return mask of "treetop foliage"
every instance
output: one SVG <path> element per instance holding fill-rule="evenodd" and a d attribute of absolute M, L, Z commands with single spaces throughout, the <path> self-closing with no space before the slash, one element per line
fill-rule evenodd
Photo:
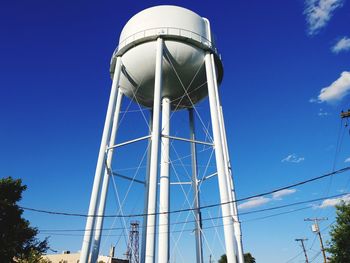
<path fill-rule="evenodd" d="M 32 255 L 34 251 L 38 253 L 44 253 L 48 248 L 48 240 L 41 241 L 37 239 L 38 229 L 30 226 L 30 222 L 22 217 L 23 211 L 17 204 L 22 198 L 22 193 L 26 190 L 27 186 L 23 185 L 21 179 L 14 179 L 10 177 L 0 179 L 0 262 L 14 262 L 15 258 L 19 260 L 28 258 Z"/>
<path fill-rule="evenodd" d="M 331 255 L 329 259 L 329 263 L 335 263 L 350 262 L 350 204 L 343 203 L 336 207 L 336 212 L 337 216 L 336 220 L 336 224 L 331 227 L 330 233 L 331 239 L 329 243 L 328 241 L 328 246 L 327 250 Z"/>

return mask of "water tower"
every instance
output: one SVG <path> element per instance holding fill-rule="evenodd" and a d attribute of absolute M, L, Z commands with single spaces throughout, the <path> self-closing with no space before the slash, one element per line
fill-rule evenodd
<path fill-rule="evenodd" d="M 181 140 L 191 144 L 192 168 L 192 184 L 195 198 L 194 198 L 196 257 L 198 263 L 203 263 L 200 206 L 197 175 L 196 144 L 209 144 L 195 139 L 194 116 L 193 111 L 195 104 L 207 97 L 209 98 L 211 126 L 212 126 L 213 142 L 209 145 L 215 149 L 215 158 L 220 197 L 226 254 L 229 263 L 244 263 L 241 241 L 241 236 L 229 159 L 224 122 L 218 88 L 223 76 L 223 66 L 213 40 L 210 25 L 208 20 L 187 9 L 175 6 L 156 6 L 142 11 L 131 18 L 124 27 L 120 36 L 119 44 L 112 56 L 110 71 L 113 81 L 94 180 L 84 238 L 81 253 L 80 262 L 87 263 L 91 251 L 91 262 L 96 262 L 99 249 L 108 182 L 110 177 L 109 168 L 114 153 L 121 144 L 116 145 L 115 140 L 118 127 L 119 115 L 123 96 L 127 96 L 142 106 L 151 110 L 151 133 L 142 137 L 124 143 L 124 145 L 143 140 L 150 140 L 149 167 L 146 180 L 145 215 L 143 222 L 145 228 L 141 246 L 141 263 L 169 263 L 169 219 L 171 215 L 169 204 L 170 173 L 169 168 L 169 140 Z M 188 109 L 190 134 L 187 138 L 173 136 L 170 132 L 170 114 Z M 158 248 L 156 248 L 156 238 L 158 238 Z M 159 193 L 159 203 L 156 202 Z"/>

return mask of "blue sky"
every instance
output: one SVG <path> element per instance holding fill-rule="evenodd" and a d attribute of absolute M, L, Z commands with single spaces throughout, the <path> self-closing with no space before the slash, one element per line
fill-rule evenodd
<path fill-rule="evenodd" d="M 21 178 L 28 187 L 21 204 L 33 208 L 80 213 L 87 213 L 89 199 L 111 83 L 109 76 L 109 62 L 123 26 L 131 16 L 147 7 L 162 4 L 174 4 L 188 8 L 209 19 L 223 60 L 225 73 L 221 91 L 235 184 L 238 198 L 244 197 L 310 178 L 349 165 L 345 160 L 350 156 L 349 131 L 340 120 L 339 111 L 349 109 L 350 71 L 350 1 L 330 0 L 256 1 L 203 1 L 199 3 L 187 1 L 135 1 L 131 2 L 97 1 L 8 1 L 0 8 L 0 161 L 0 175 Z M 330 219 L 321 223 L 321 230 L 334 221 L 334 200 L 311 204 L 315 207 L 265 219 L 251 220 L 261 217 L 305 207 L 310 204 L 279 210 L 241 216 L 244 248 L 255 256 L 258 262 L 281 263 L 295 257 L 291 262 L 301 262 L 300 248 L 294 239 L 306 236 L 309 256 L 314 258 L 319 252 L 319 245 L 310 229 L 310 224 L 303 221 L 305 217 L 326 216 Z M 240 212 L 244 212 L 349 192 L 349 174 L 345 173 L 324 180 L 308 184 L 274 196 L 268 196 L 240 204 Z M 84 229 L 85 219 L 25 212 L 25 217 L 41 230 L 68 229 Z M 135 169 L 125 169 L 141 165 L 137 178 L 143 177 L 145 161 L 141 161 L 146 146 L 141 143 L 116 153 L 113 165 L 116 170 L 134 176 Z M 179 234 L 180 228 L 190 229 L 194 226 L 190 223 L 174 227 L 172 245 L 179 238 L 172 260 L 178 262 L 193 262 L 194 235 L 189 231 Z M 81 248 L 82 232 L 65 232 L 43 231 L 41 237 L 49 235 L 52 249 L 77 251 Z M 147 127 L 140 112 L 128 112 L 125 117 L 117 140 L 121 141 L 143 135 L 147 132 Z M 220 240 L 222 233 L 220 229 L 211 227 L 221 221 L 207 220 L 205 259 L 211 254 L 217 260 L 223 252 Z M 142 212 L 142 186 L 134 185 L 126 200 L 125 213 Z M 108 239 L 106 230 L 101 252 L 106 253 L 110 244 L 117 244 L 118 257 L 125 252 L 125 240 L 120 231 L 112 231 Z M 217 184 L 215 178 L 202 187 L 202 205 L 218 202 Z M 181 192 L 190 190 L 187 186 L 182 189 L 172 187 L 174 209 L 188 206 Z M 181 127 L 186 121 L 186 113 L 180 112 L 174 119 L 171 130 L 175 134 L 181 134 Z M 111 182 L 107 211 L 110 215 L 117 212 L 117 202 Z M 209 119 L 206 100 L 197 106 L 206 125 Z M 115 182 L 122 197 L 127 193 L 128 183 L 116 178 Z M 198 159 L 204 167 L 208 162 L 211 151 L 203 151 Z M 172 158 L 186 154 L 186 145 L 178 144 L 178 152 L 172 151 Z M 179 168 L 171 173 L 174 179 L 186 173 L 186 169 L 178 162 Z M 125 223 L 108 219 L 104 227 L 120 227 Z M 204 212 L 204 218 L 218 217 L 218 209 L 212 209 Z M 171 222 L 186 220 L 188 214 L 182 214 Z M 214 172 L 213 159 L 207 172 Z M 129 109 L 138 110 L 137 106 L 132 104 Z M 323 262 L 319 255 L 314 262 Z M 327 228 L 323 234 L 328 240 Z M 185 168 L 190 160 L 184 160 Z M 124 111 L 129 102 L 125 100 Z"/>

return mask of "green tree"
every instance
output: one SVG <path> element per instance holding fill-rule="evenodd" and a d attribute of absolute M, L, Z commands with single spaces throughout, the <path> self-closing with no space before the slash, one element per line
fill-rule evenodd
<path fill-rule="evenodd" d="M 244 259 L 245 263 L 256 263 L 256 262 L 255 258 L 250 254 L 252 253 L 245 253 L 244 255 Z"/>
<path fill-rule="evenodd" d="M 329 262 L 332 263 L 337 263 L 350 262 L 350 205 L 343 203 L 336 207 L 336 212 L 337 216 L 336 220 L 336 224 L 331 228 L 330 233 L 331 239 L 328 243 L 329 248 L 325 249 L 330 253 Z"/>
<path fill-rule="evenodd" d="M 245 253 L 244 255 L 244 259 L 245 263 L 256 263 L 255 258 L 250 254 L 252 253 L 247 252 L 249 253 Z M 227 257 L 225 253 L 224 255 L 222 255 L 218 262 L 219 263 L 227 263 Z"/>
<path fill-rule="evenodd" d="M 218 262 L 219 263 L 227 263 L 227 258 L 226 254 L 225 254 L 221 256 Z"/>
<path fill-rule="evenodd" d="M 0 262 L 14 262 L 15 257 L 18 261 L 29 259 L 33 254 L 33 252 L 41 254 L 48 249 L 48 242 L 47 238 L 43 241 L 38 240 L 36 236 L 38 233 L 38 229 L 30 226 L 30 222 L 22 217 L 23 211 L 17 204 L 22 198 L 22 192 L 26 190 L 27 186 L 23 185 L 21 179 L 14 179 L 10 177 L 0 179 Z"/>
<path fill-rule="evenodd" d="M 42 253 L 36 250 L 31 250 L 30 254 L 25 258 L 17 259 L 17 262 L 20 263 L 53 263 L 48 259 L 43 257 Z"/>

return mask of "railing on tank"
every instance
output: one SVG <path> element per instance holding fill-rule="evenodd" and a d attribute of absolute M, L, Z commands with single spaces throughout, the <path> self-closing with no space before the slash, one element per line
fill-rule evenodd
<path fill-rule="evenodd" d="M 133 34 L 121 41 L 115 50 L 112 57 L 113 57 L 120 51 L 132 44 L 136 44 L 138 41 L 146 39 L 152 39 L 161 35 L 161 36 L 178 38 L 190 40 L 190 42 L 200 44 L 200 45 L 209 49 L 213 51 L 216 55 L 220 56 L 213 42 L 209 40 L 201 35 L 195 32 L 188 30 L 180 28 L 168 27 L 161 27 L 157 28 L 152 28 L 140 31 Z"/>

